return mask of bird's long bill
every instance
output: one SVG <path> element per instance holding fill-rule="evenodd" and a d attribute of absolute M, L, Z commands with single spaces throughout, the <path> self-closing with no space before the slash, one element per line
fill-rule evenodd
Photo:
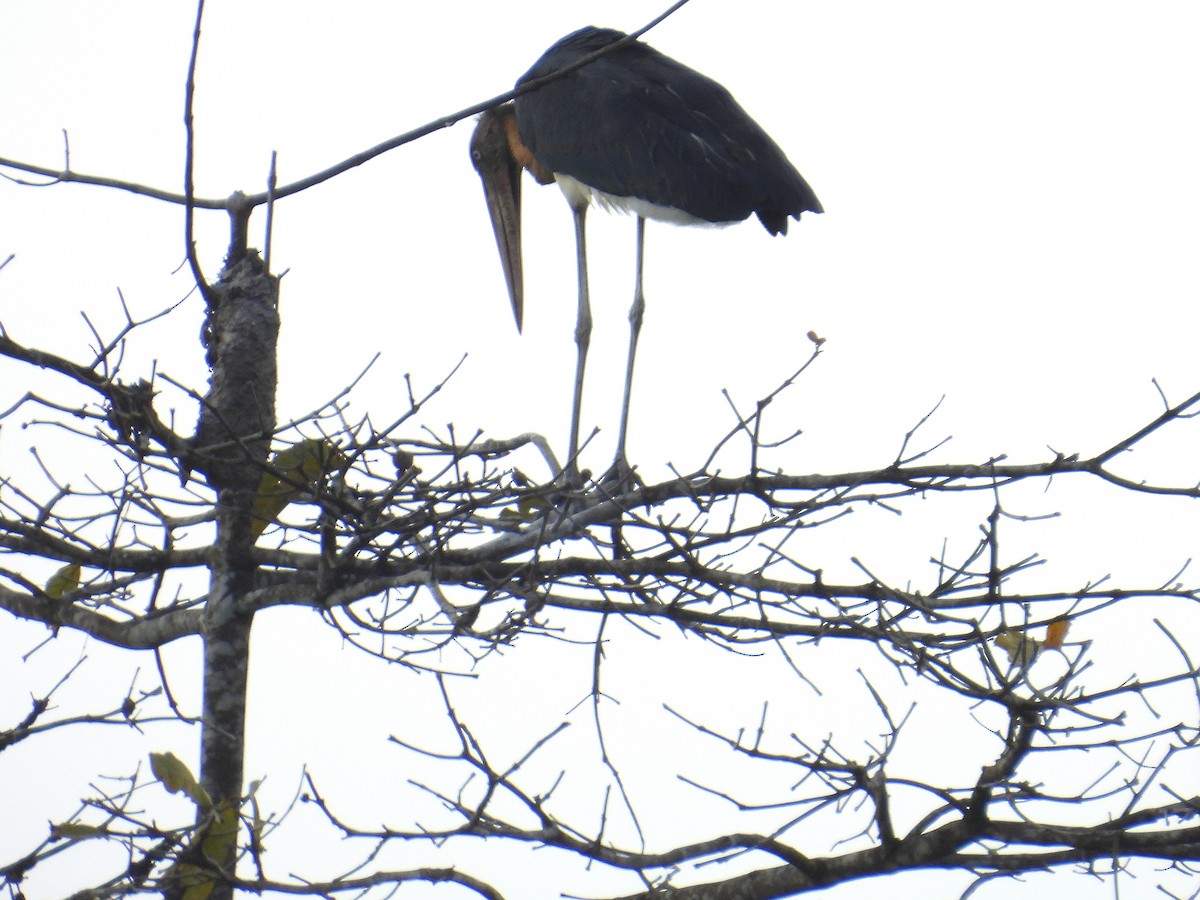
<path fill-rule="evenodd" d="M 471 140 L 470 148 L 473 163 L 481 178 L 517 326 L 521 331 L 523 316 L 523 280 L 521 246 L 521 228 L 520 181 L 522 170 L 510 152 L 503 116 L 495 111 L 489 111 L 482 116 Z"/>

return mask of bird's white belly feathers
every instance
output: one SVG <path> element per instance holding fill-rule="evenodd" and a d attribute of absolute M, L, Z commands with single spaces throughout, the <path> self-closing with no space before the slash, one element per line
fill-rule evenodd
<path fill-rule="evenodd" d="M 554 173 L 555 179 L 562 192 L 573 209 L 581 209 L 593 202 L 603 210 L 637 214 L 643 218 L 683 225 L 720 225 L 729 223 L 714 223 L 697 217 L 677 208 L 655 204 L 639 198 L 619 196 L 597 190 L 570 176 L 560 173 Z"/>

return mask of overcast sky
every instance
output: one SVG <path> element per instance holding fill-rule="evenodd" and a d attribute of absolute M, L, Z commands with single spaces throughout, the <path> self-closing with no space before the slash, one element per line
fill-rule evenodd
<path fill-rule="evenodd" d="M 1195 112 L 1200 73 L 1200 7 L 1191 2 L 795 2 L 694 0 L 645 40 L 724 84 L 785 150 L 827 209 L 773 239 L 754 221 L 725 229 L 648 226 L 646 302 L 629 452 L 648 480 L 697 466 L 731 423 L 723 388 L 744 408 L 779 385 L 810 354 L 809 330 L 828 339 L 818 364 L 776 407 L 775 429 L 806 434 L 779 463 L 794 472 L 850 470 L 889 463 L 907 430 L 944 396 L 927 442 L 953 437 L 936 459 L 1041 461 L 1050 451 L 1095 453 L 1161 411 L 1154 378 L 1173 402 L 1200 388 L 1195 340 L 1200 323 L 1200 126 Z M 382 355 L 351 401 L 382 423 L 405 408 L 404 374 L 427 388 L 467 361 L 421 420 L 430 427 L 499 438 L 537 430 L 565 453 L 574 357 L 574 253 L 570 213 L 558 190 L 525 181 L 525 334 L 516 334 L 479 181 L 467 158 L 468 120 L 277 205 L 272 265 L 283 277 L 279 419 L 301 415 L 344 387 L 377 352 Z M 197 76 L 197 195 L 212 197 L 263 189 L 272 151 L 278 151 L 281 182 L 293 181 L 413 127 L 505 91 L 556 38 L 586 23 L 635 30 L 663 9 L 655 2 L 349 3 L 214 1 L 209 4 Z M 61 166 L 65 129 L 75 170 L 180 191 L 183 167 L 182 100 L 193 12 L 185 2 L 0 2 L 0 157 Z M 0 320 L 15 338 L 84 360 L 91 339 L 80 310 L 108 334 L 122 321 L 117 290 L 139 316 L 158 311 L 188 294 L 181 210 L 140 197 L 79 185 L 31 189 L 0 182 L 0 262 Z M 634 220 L 597 211 L 589 217 L 594 331 L 583 428 L 601 427 L 583 463 L 603 468 L 615 441 L 633 277 Z M 207 375 L 197 342 L 202 304 L 194 295 L 129 355 L 129 377 L 157 370 L 201 388 Z M 7 650 L 0 635 L 0 686 L 0 705 L 10 720 L 62 661 L 19 663 L 37 628 Z M 248 773 L 279 766 L 278 791 L 292 790 L 299 762 L 338 764 L 339 749 L 312 735 L 288 748 L 254 749 Z M 1130 570 L 1128 535 L 1107 531 L 1056 548 L 1085 574 Z M 1194 552 L 1195 514 L 1182 508 L 1152 552 L 1180 563 Z M 220 214 L 200 216 L 200 258 L 210 278 L 218 273 L 229 227 Z M 338 660 L 341 697 L 371 675 L 312 627 L 312 658 Z M 1181 472 L 1178 447 L 1143 454 L 1139 478 Z M 7 426 L 0 436 L 5 471 L 26 465 L 25 435 Z M 265 686 L 251 715 L 295 717 L 294 695 L 272 696 Z M 291 642 L 261 642 L 271 672 L 283 671 Z M 347 707 L 334 696 L 319 729 L 342 709 L 359 728 L 367 705 Z M 5 365 L 0 408 L 26 388 Z M 0 823 L 0 861 L 23 844 Z M 181 679 L 196 648 L 176 650 Z M 251 243 L 262 246 L 263 217 L 254 216 Z"/>
<path fill-rule="evenodd" d="M 809 452 L 873 456 L 862 440 L 895 437 L 944 393 L 943 422 L 963 456 L 1104 439 L 1110 422 L 1137 421 L 1154 398 L 1149 378 L 1189 391 L 1197 184 L 1195 126 L 1186 102 L 1197 72 L 1191 4 L 1009 3 L 729 4 L 695 0 L 649 38 L 657 47 L 722 81 L 787 151 L 829 210 L 773 240 L 753 222 L 727 229 L 649 228 L 644 360 L 634 415 L 632 452 L 647 470 L 686 453 L 671 437 L 681 429 L 706 437 L 724 427 L 720 388 L 749 400 L 781 380 L 808 351 L 808 330 L 828 338 L 827 355 L 805 387 Z M 461 123 L 280 206 L 273 264 L 285 271 L 282 411 L 301 411 L 377 350 L 386 354 L 367 390 L 384 390 L 400 371 L 431 381 L 469 352 L 471 356 L 443 399 L 445 420 L 489 431 L 540 430 L 561 446 L 572 371 L 574 296 L 571 218 L 557 190 L 526 187 L 527 334 L 515 336 L 477 179 L 464 154 L 471 123 Z M 496 4 L 457 4 L 451 23 L 445 8 L 360 3 L 330 15 L 320 3 L 211 4 L 198 73 L 197 193 L 211 197 L 263 188 L 271 150 L 278 150 L 283 181 L 310 173 L 389 136 L 504 90 L 555 38 L 585 22 L 633 29 L 659 9 L 651 3 L 529 3 L 520 22 Z M 9 4 L 3 44 L 5 155 L 56 165 L 66 128 L 76 169 L 178 189 L 181 183 L 181 85 L 190 30 L 183 4 Z M 21 259 L 4 274 L 9 298 L 38 286 L 41 327 L 62 330 L 80 306 L 101 317 L 119 285 L 136 309 L 158 308 L 182 244 L 177 209 L 93 188 L 6 192 L 5 245 Z M 613 441 L 633 265 L 633 221 L 597 213 L 591 219 L 596 337 L 584 419 L 604 429 L 595 453 L 602 463 Z M 214 213 L 203 230 L 202 257 L 214 275 L 224 249 L 226 222 Z M 322 366 L 295 351 L 322 335 Z M 164 254 L 161 266 L 130 264 L 138 252 Z M 43 315 L 62 295 L 67 321 Z M 149 238 L 135 229 L 153 218 Z"/>

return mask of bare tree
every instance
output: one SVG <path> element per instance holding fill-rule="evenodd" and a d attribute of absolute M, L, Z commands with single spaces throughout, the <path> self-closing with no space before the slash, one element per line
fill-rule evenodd
<path fill-rule="evenodd" d="M 731 402 L 730 430 L 702 466 L 661 482 L 574 491 L 520 472 L 547 444 L 534 434 L 498 441 L 418 429 L 419 412 L 437 391 L 410 388 L 406 413 L 384 426 L 346 412 L 351 386 L 298 421 L 276 422 L 277 276 L 249 242 L 251 216 L 384 152 L 505 99 L 496 97 L 291 184 L 221 200 L 193 196 L 190 164 L 184 193 L 1 159 L 11 178 L 92 184 L 174 204 L 192 210 L 225 210 L 232 225 L 226 267 L 212 284 L 189 257 L 208 314 L 200 348 L 212 371 L 205 390 L 123 364 L 150 320 L 134 318 L 76 358 L 29 345 L 0 327 L 7 379 L 41 368 L 55 381 L 18 399 L 0 418 L 79 448 L 89 461 L 85 487 L 42 459 L 40 484 L 0 481 L 0 544 L 5 554 L 0 604 L 10 617 L 44 625 L 48 643 L 71 631 L 148 658 L 189 636 L 203 641 L 201 707 L 177 699 L 160 664 L 107 706 L 59 715 L 56 697 L 73 678 L 72 667 L 0 733 L 0 751 L 69 739 L 101 726 L 142 730 L 167 721 L 198 723 L 199 773 L 159 744 L 119 776 L 101 771 L 73 814 L 44 813 L 52 825 L 0 868 L 11 897 L 40 870 L 78 857 L 81 896 L 230 897 L 236 892 L 385 897 L 406 883 L 457 885 L 459 896 L 525 896 L 532 872 L 511 865 L 532 847 L 564 896 L 781 898 L 877 875 L 952 869 L 968 875 L 967 893 L 992 880 L 1070 868 L 1115 881 L 1139 858 L 1163 862 L 1153 879 L 1166 896 L 1186 896 L 1200 856 L 1196 764 L 1200 735 L 1200 672 L 1188 639 L 1200 590 L 1184 582 L 1185 562 L 1152 583 L 1110 581 L 1103 572 L 1051 570 L 1026 535 L 1051 514 L 1026 510 L 1051 483 L 1075 485 L 1064 503 L 1167 503 L 1200 496 L 1194 479 L 1157 483 L 1138 471 L 1136 451 L 1152 440 L 1185 450 L 1200 397 L 1162 398 L 1162 408 L 1098 453 L 940 463 L 919 422 L 875 469 L 822 474 L 787 472 L 790 429 L 771 419 L 773 401 L 821 357 L 820 337 L 797 372 L 746 411 Z M 327 772 L 307 772 L 289 808 L 263 808 L 245 771 L 250 629 L 262 612 L 285 606 L 308 608 L 381 672 L 405 671 L 436 700 L 437 715 L 389 720 L 390 752 L 403 781 L 381 821 L 369 811 L 380 774 L 365 774 L 357 789 L 326 790 Z M 513 657 L 544 665 L 529 695 L 503 698 L 512 711 L 537 703 L 553 724 L 496 735 L 461 698 Z M 612 682 L 610 659 L 633 652 L 654 654 L 660 674 L 679 668 L 738 685 L 728 704 L 679 702 L 668 684 Z M 1119 612 L 1154 650 L 1135 668 L 1095 656 L 1088 627 Z M 878 548 L 924 519 L 944 534 L 923 567 L 889 575 Z M 560 706 L 555 658 L 585 659 L 590 686 Z M 199 413 L 194 433 L 164 413 L 164 394 Z M 184 820 L 165 807 L 168 790 L 187 799 Z M 96 845 L 117 852 L 91 864 Z"/>

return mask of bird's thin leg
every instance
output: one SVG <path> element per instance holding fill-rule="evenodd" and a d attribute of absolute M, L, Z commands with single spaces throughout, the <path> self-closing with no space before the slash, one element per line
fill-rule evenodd
<path fill-rule="evenodd" d="M 585 232 L 585 219 L 587 207 L 573 208 L 576 236 L 578 279 L 578 309 L 575 336 L 578 352 L 568 456 L 565 473 L 568 483 L 578 487 L 580 480 L 577 458 L 579 450 L 579 436 L 584 374 L 592 327 L 588 283 Z"/>
<path fill-rule="evenodd" d="M 616 458 L 614 465 L 617 476 L 623 476 L 629 469 L 626 454 L 626 442 L 636 350 L 645 309 L 645 302 L 643 288 L 643 271 L 645 219 L 639 215 L 637 222 L 636 280 L 634 300 L 629 312 L 630 332 L 630 340 Z"/>

